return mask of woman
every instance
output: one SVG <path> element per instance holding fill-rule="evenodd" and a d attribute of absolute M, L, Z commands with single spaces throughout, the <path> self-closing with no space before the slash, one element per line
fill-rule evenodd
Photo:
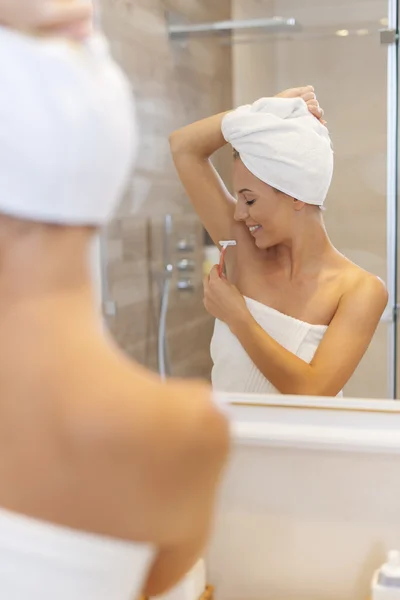
<path fill-rule="evenodd" d="M 387 292 L 381 280 L 351 262 L 334 248 L 325 229 L 321 210 L 332 176 L 333 154 L 322 111 L 311 86 L 286 91 L 272 99 L 262 99 L 250 105 L 200 121 L 173 133 L 170 139 L 173 158 L 181 180 L 204 226 L 216 244 L 221 240 L 236 240 L 237 246 L 227 250 L 226 262 L 228 278 L 219 275 L 216 266 L 205 281 L 204 303 L 209 313 L 217 319 L 211 349 L 214 365 L 212 378 L 215 389 L 234 392 L 295 394 L 326 396 L 337 396 L 352 375 L 368 347 L 387 303 Z M 228 142 L 234 148 L 234 185 L 236 199 L 230 195 L 211 164 L 210 157 Z"/>
<path fill-rule="evenodd" d="M 34 0 L 0 0 L 0 55 L 1 115 L 0 176 L 0 384 L 0 576 L 2 597 L 17 600 L 127 600 L 144 592 L 150 596 L 164 592 L 185 574 L 201 554 L 210 526 L 216 489 L 227 454 L 228 432 L 226 421 L 213 404 L 207 385 L 172 381 L 163 386 L 157 378 L 129 360 L 104 333 L 88 268 L 88 250 L 95 231 L 109 218 L 131 170 L 134 134 L 129 86 L 109 56 L 102 36 L 86 37 L 90 29 L 88 7 L 82 2 Z M 29 37 L 16 29 L 36 34 Z"/>

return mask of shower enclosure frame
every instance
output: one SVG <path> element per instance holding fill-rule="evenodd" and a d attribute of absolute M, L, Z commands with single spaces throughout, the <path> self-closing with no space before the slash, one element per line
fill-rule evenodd
<path fill-rule="evenodd" d="M 399 11 L 398 0 L 388 0 L 388 29 L 381 32 L 381 42 L 388 45 L 387 94 L 387 205 L 386 209 L 387 219 L 387 284 L 389 296 L 388 307 L 385 319 L 388 323 L 388 397 L 394 399 L 398 397 L 397 357 L 399 348 L 398 331 L 399 304 L 398 275 L 399 204 L 399 146 L 400 142 L 399 133 Z"/>

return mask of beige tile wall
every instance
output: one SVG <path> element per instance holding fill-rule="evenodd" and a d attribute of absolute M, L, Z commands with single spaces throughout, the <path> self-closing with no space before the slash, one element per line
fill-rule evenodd
<path fill-rule="evenodd" d="M 175 173 L 169 153 L 168 136 L 172 130 L 197 119 L 232 108 L 231 49 L 216 40 L 198 39 L 182 44 L 168 40 L 166 11 L 172 11 L 191 22 L 231 18 L 230 0 L 102 0 L 102 23 L 109 37 L 114 55 L 130 78 L 135 95 L 140 132 L 140 144 L 136 171 L 116 218 L 107 231 L 105 246 L 107 300 L 115 302 L 116 315 L 108 318 L 109 326 L 119 344 L 135 359 L 153 369 L 157 368 L 157 337 L 160 297 L 157 278 L 163 267 L 162 243 L 163 231 L 163 217 L 167 212 L 173 215 L 174 228 L 173 239 L 192 235 L 196 242 L 194 252 L 188 255 L 196 260 L 196 270 L 190 277 L 195 286 L 194 292 L 176 292 L 177 273 L 173 278 L 168 321 L 168 341 L 172 375 L 209 377 L 210 371 L 209 345 L 213 324 L 202 306 L 202 254 L 203 232 L 198 220 L 193 213 Z M 230 155 L 224 154 L 216 158 L 218 167 L 223 173 L 229 169 Z M 185 255 L 174 253 L 174 260 Z"/>
<path fill-rule="evenodd" d="M 236 44 L 232 47 L 233 73 L 233 97 L 235 106 L 251 103 L 258 98 L 275 94 L 275 59 L 274 44 L 272 38 L 265 36 L 236 33 Z M 274 0 L 264 0 L 261 4 L 260 0 L 233 0 L 232 5 L 233 18 L 239 20 L 262 18 L 276 17 Z M 253 40 L 252 43 L 243 43 L 244 40 Z"/>

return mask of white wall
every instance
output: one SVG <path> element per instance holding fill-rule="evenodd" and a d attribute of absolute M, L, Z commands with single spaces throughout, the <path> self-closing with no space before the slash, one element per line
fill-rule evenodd
<path fill-rule="evenodd" d="M 209 554 L 209 579 L 216 587 L 218 600 L 324 600 L 367 600 L 370 580 L 374 569 L 383 562 L 387 548 L 400 548 L 400 457 L 375 456 L 334 453 L 318 453 L 286 449 L 242 448 L 236 451 L 223 492 L 214 541 Z"/>
<path fill-rule="evenodd" d="M 400 406 L 393 402 L 393 413 L 363 412 L 342 409 L 347 401 L 331 401 L 331 408 L 311 410 L 300 400 L 300 408 L 272 407 L 280 398 L 267 400 L 272 406 L 236 408 L 233 417 L 239 420 L 237 443 L 222 491 L 215 533 L 208 555 L 208 579 L 215 586 L 217 600 L 368 600 L 372 573 L 384 560 L 387 549 L 400 548 Z M 361 405 L 362 410 L 369 404 L 357 399 L 351 406 Z M 243 432 L 253 429 L 253 434 L 243 437 Z M 380 410 L 378 401 L 370 410 Z"/>
<path fill-rule="evenodd" d="M 275 80 L 275 57 L 274 42 L 268 40 L 261 43 L 257 42 L 249 44 L 241 43 L 246 39 L 254 39 L 254 34 L 236 33 L 234 37 L 234 43 L 232 47 L 233 91 L 234 106 L 250 103 L 260 97 L 274 95 L 276 91 Z M 262 17 L 266 18 L 275 16 L 274 0 L 266 0 L 261 3 L 256 0 L 232 0 L 232 18 L 236 20 L 258 18 Z M 259 33 L 255 37 L 260 40 Z"/>

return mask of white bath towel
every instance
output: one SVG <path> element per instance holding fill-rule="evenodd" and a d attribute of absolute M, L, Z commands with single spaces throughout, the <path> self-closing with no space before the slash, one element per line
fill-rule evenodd
<path fill-rule="evenodd" d="M 95 34 L 82 45 L 74 44 L 60 38 L 46 37 L 31 37 L 0 26 L 0 212 L 29 220 L 70 225 L 102 225 L 112 214 L 130 177 L 136 142 L 136 130 L 130 84 L 111 57 L 106 39 L 101 34 Z"/>
<path fill-rule="evenodd" d="M 242 106 L 226 115 L 222 124 L 222 132 L 225 139 L 240 155 L 242 161 L 249 171 L 262 181 L 298 200 L 315 205 L 322 205 L 328 192 L 333 172 L 333 151 L 328 131 L 309 111 L 303 99 L 261 98 L 251 105 Z"/>
<path fill-rule="evenodd" d="M 211 344 L 211 357 L 213 362 L 212 381 L 216 405 L 229 416 L 229 406 L 223 406 L 228 399 L 217 392 L 248 394 L 279 394 L 278 390 L 265 377 L 252 361 L 239 341 L 226 324 L 216 319 L 213 338 Z M 247 307 L 253 317 L 266 333 L 284 348 L 308 364 L 311 362 L 327 330 L 327 326 L 311 324 L 289 316 L 253 299 L 245 297 Z"/>

